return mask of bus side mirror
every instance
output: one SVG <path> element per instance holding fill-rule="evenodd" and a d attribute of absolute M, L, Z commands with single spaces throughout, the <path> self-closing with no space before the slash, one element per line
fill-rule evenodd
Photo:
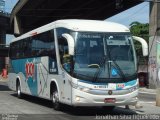
<path fill-rule="evenodd" d="M 62 34 L 62 36 L 66 39 L 68 43 L 69 55 L 74 55 L 74 40 L 72 36 L 68 34 L 64 33 L 66 34 Z"/>
<path fill-rule="evenodd" d="M 147 43 L 143 38 L 135 36 L 132 36 L 134 40 L 135 40 L 141 43 L 142 47 L 143 56 L 148 56 L 148 44 Z"/>

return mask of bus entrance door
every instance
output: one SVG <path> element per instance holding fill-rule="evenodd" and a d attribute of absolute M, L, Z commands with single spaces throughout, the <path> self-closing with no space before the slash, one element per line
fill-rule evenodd
<path fill-rule="evenodd" d="M 63 99 L 65 103 L 70 104 L 71 104 L 71 86 L 69 82 L 70 77 L 66 72 L 62 72 L 63 82 Z"/>

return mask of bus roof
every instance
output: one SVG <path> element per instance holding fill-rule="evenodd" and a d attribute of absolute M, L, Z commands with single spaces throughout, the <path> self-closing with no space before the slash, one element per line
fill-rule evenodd
<path fill-rule="evenodd" d="M 105 21 L 93 20 L 82 20 L 72 19 L 68 19 L 66 20 L 58 20 L 54 22 L 48 24 L 33 30 L 29 32 L 22 35 L 21 36 L 14 39 L 13 40 L 12 42 L 22 39 L 32 36 L 36 34 L 42 33 L 49 30 L 56 28 L 63 27 L 61 28 L 65 28 L 75 31 L 82 31 L 99 32 L 129 32 L 129 29 L 125 26 L 117 23 Z"/>

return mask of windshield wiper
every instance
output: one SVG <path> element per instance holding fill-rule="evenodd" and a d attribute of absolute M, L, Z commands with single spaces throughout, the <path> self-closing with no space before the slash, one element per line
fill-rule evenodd
<path fill-rule="evenodd" d="M 126 77 L 122 70 L 115 60 L 112 60 L 112 62 L 113 62 L 115 66 L 111 65 L 114 67 L 116 66 L 116 68 L 117 68 L 119 72 L 118 73 L 122 78 L 125 82 L 126 81 Z"/>
<path fill-rule="evenodd" d="M 115 59 L 111 58 L 111 54 L 109 49 L 108 51 L 108 54 L 111 61 L 109 64 L 114 67 L 116 66 L 116 68 L 117 68 L 119 72 L 118 73 L 122 78 L 125 82 L 126 81 L 126 77 L 119 65 L 117 63 Z M 112 61 L 113 62 L 115 66 L 112 65 Z M 110 67 L 110 69 L 111 69 L 111 68 Z M 110 73 L 109 74 L 110 76 Z"/>
<path fill-rule="evenodd" d="M 113 60 L 108 63 L 111 64 L 111 66 L 112 66 L 117 69 L 118 69 L 118 73 L 122 78 L 125 82 L 126 81 L 126 77 L 122 70 L 115 60 Z M 93 81 L 96 82 L 98 78 L 98 77 L 100 74 L 102 70 L 102 69 L 100 68 L 103 67 L 107 59 L 107 57 L 105 57 L 102 59 L 102 63 L 101 61 L 100 66 L 102 66 L 98 68 L 97 67 L 97 71 L 95 73 Z M 112 65 L 112 61 L 113 62 L 115 66 Z M 109 71 L 109 76 L 110 76 L 110 72 Z M 108 68 L 110 69 L 112 68 Z M 112 70 L 108 70 L 110 71 Z M 109 77 L 109 78 L 110 78 L 111 77 Z"/>
<path fill-rule="evenodd" d="M 96 82 L 98 77 L 100 74 L 102 70 L 101 67 L 103 67 L 106 62 L 107 58 L 107 56 L 104 56 L 99 64 L 100 65 L 99 69 L 98 67 L 96 72 L 95 72 L 93 81 Z"/>

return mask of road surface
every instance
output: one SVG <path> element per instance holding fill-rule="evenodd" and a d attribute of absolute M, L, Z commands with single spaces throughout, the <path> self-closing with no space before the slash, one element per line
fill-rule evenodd
<path fill-rule="evenodd" d="M 160 107 L 156 107 L 155 104 L 155 94 L 149 94 L 151 95 L 140 93 L 139 96 L 140 103 L 139 101 L 140 106 L 144 106 L 141 108 L 136 109 L 134 106 L 130 106 L 130 109 L 125 109 L 124 106 L 120 107 L 116 107 L 113 111 L 110 111 L 106 109 L 103 109 L 99 107 L 91 107 L 77 108 L 66 106 L 65 105 L 62 111 L 56 111 L 52 109 L 52 105 L 50 101 L 42 99 L 35 97 L 33 97 L 26 95 L 22 98 L 24 99 L 18 99 L 15 92 L 14 91 L 10 91 L 7 86 L 7 83 L 5 82 L 0 81 L 0 120 L 1 118 L 4 120 L 8 117 L 11 118 L 15 118 L 15 120 L 25 120 L 32 120 L 30 119 L 37 120 L 51 120 L 49 119 L 56 120 L 58 119 L 63 120 L 73 120 L 71 119 L 78 120 L 87 120 L 94 119 L 92 120 L 99 119 L 103 119 L 100 117 L 103 117 L 107 115 L 107 117 L 111 117 L 114 115 L 121 115 L 122 118 L 124 114 L 125 115 L 129 115 L 148 114 L 160 114 Z M 110 119 L 112 118 L 107 118 Z"/>

